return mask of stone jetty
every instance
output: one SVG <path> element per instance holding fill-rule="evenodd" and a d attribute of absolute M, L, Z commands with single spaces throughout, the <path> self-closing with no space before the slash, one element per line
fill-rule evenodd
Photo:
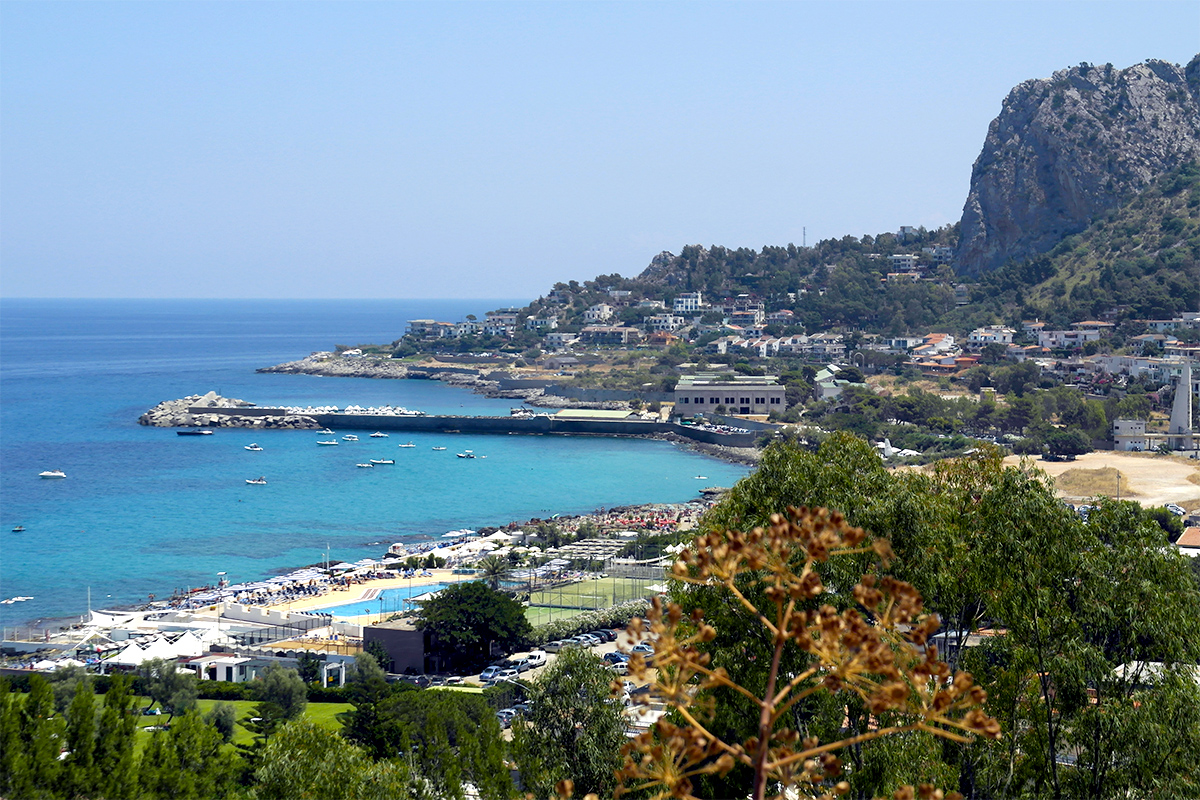
<path fill-rule="evenodd" d="M 316 430 L 322 427 L 313 417 L 298 415 L 279 415 L 247 416 L 229 412 L 242 409 L 253 408 L 255 404 L 242 400 L 222 397 L 211 391 L 203 395 L 194 395 L 180 399 L 162 402 L 139 417 L 138 424 L 157 427 L 202 427 L 206 428 L 229 427 L 243 428 Z"/>

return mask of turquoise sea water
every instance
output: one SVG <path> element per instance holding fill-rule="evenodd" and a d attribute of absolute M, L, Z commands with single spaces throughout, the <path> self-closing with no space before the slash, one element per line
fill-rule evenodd
<path fill-rule="evenodd" d="M 507 414 L 510 404 L 430 381 L 393 381 L 256 374 L 253 370 L 335 345 L 394 341 L 411 318 L 457 319 L 508 304 L 502 301 L 86 301 L 4 299 L 0 301 L 0 597 L 33 596 L 34 600 L 0 607 L 0 625 L 82 613 L 90 586 L 93 607 L 128 604 L 183 588 L 214 583 L 220 571 L 235 581 L 251 580 L 325 559 L 358 560 L 408 537 L 438 537 L 451 530 L 633 503 L 685 501 L 705 485 L 731 485 L 747 471 L 662 442 L 604 438 L 398 434 L 330 447 L 317 447 L 314 432 L 217 430 L 212 437 L 178 437 L 173 430 L 138 426 L 136 418 L 159 401 L 212 391 L 262 404 L 401 405 L 432 413 Z M 359 470 L 354 464 L 372 457 L 394 457 L 396 465 Z M 64 469 L 67 480 L 39 480 L 39 471 Z M 487 459 L 456 459 L 462 449 L 472 449 Z M 249 486 L 244 480 L 266 475 L 268 486 Z M 259 453 L 242 449 L 254 440 L 265 449 Z M 412 439 L 416 448 L 396 447 Z"/>

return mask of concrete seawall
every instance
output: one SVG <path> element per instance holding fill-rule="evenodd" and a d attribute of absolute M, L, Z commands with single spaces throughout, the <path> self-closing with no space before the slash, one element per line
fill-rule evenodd
<path fill-rule="evenodd" d="M 411 432 L 552 435 L 650 436 L 669 433 L 697 441 L 730 447 L 752 447 L 755 439 L 755 433 L 727 434 L 668 423 L 643 420 L 610 420 L 562 418 L 554 416 L 535 416 L 530 418 L 490 416 L 403 416 L 339 413 L 306 415 L 327 427 L 352 430 L 407 431 Z M 254 407 L 222 409 L 215 412 L 233 416 L 260 417 L 285 415 L 284 409 Z M 193 413 L 215 413 L 211 408 L 196 407 L 188 410 Z"/>

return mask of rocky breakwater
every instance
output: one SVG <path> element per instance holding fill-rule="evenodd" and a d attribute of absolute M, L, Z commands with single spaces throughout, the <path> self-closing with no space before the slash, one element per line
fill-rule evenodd
<path fill-rule="evenodd" d="M 320 429 L 320 425 L 310 417 L 298 415 L 247 416 L 227 413 L 221 410 L 243 409 L 255 407 L 253 403 L 237 399 L 221 397 L 213 391 L 203 395 L 196 395 L 160 403 L 139 417 L 138 424 L 157 427 L 200 427 L 209 428 L 222 427 L 272 429 Z M 197 412 L 199 408 L 212 408 L 211 412 Z"/>

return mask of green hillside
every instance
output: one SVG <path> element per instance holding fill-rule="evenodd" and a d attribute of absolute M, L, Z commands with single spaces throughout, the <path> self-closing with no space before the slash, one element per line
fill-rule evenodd
<path fill-rule="evenodd" d="M 1066 238 L 1045 256 L 1006 266 L 984 277 L 972 293 L 972 309 L 987 309 L 1007 320 L 1038 317 L 1056 326 L 1106 315 L 1117 322 L 1127 319 L 1164 319 L 1200 307 L 1200 165 L 1193 163 L 1161 178 L 1126 205 L 1107 214 L 1080 233 Z"/>

